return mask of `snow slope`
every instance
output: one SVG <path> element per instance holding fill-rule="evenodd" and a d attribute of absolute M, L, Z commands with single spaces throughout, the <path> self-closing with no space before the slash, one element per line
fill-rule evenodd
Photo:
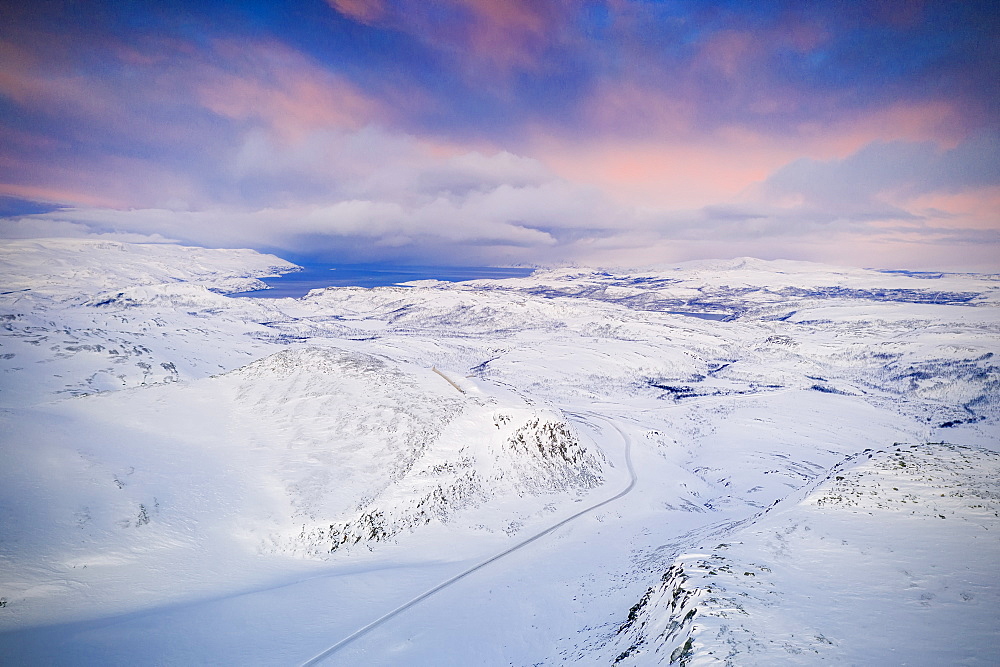
<path fill-rule="evenodd" d="M 605 657 L 612 664 L 749 665 L 800 664 L 994 664 L 997 614 L 1000 604 L 996 578 L 1000 533 L 1000 454 L 986 450 L 937 443 L 872 450 L 839 466 L 802 499 L 792 498 L 729 534 L 714 546 L 703 545 L 678 557 L 630 611 Z"/>
<path fill-rule="evenodd" d="M 939 664 L 955 651 L 925 632 L 929 622 L 964 636 L 962 659 L 986 660 L 1000 636 L 988 621 L 998 593 L 986 567 L 1000 558 L 997 542 L 980 538 L 967 571 L 948 554 L 971 552 L 968 530 L 994 527 L 963 500 L 972 492 L 993 503 L 1000 399 L 998 279 L 992 276 L 891 273 L 746 259 L 626 272 L 560 269 L 515 279 L 318 290 L 301 299 L 231 298 L 223 295 L 257 277 L 293 268 L 279 259 L 250 252 L 48 239 L 4 243 L 0 351 L 0 527 L 0 661 L 32 664 L 290 664 L 323 653 L 328 664 L 597 664 L 732 660 L 734 665 L 905 657 L 912 664 Z M 526 545 L 456 581 L 327 655 L 325 649 L 432 588 L 527 540 Z M 854 619 L 876 610 L 897 631 L 869 637 Z M 911 496 L 936 512 L 899 512 Z M 936 534 L 934 553 L 922 549 L 919 534 Z M 626 451 L 637 473 L 630 484 Z M 935 595 L 924 606 L 914 591 Z"/>
<path fill-rule="evenodd" d="M 446 521 L 476 532 L 505 534 L 544 515 L 550 494 L 583 494 L 602 482 L 602 457 L 586 448 L 560 414 L 518 401 L 458 392 L 429 369 L 417 369 L 369 355 L 328 347 L 285 350 L 228 373 L 187 383 L 153 386 L 141 391 L 108 392 L 85 399 L 40 406 L 8 420 L 6 431 L 16 443 L 4 482 L 4 508 L 14 508 L 39 480 L 59 481 L 44 500 L 44 511 L 60 530 L 46 531 L 44 545 L 39 544 L 38 517 L 16 513 L 6 519 L 5 558 L 16 579 L 0 581 L 13 603 L 4 621 L 66 620 L 132 609 L 141 595 L 125 591 L 98 606 L 87 588 L 112 572 L 126 588 L 149 567 L 158 572 L 154 595 L 186 590 L 196 579 L 202 592 L 218 586 L 217 573 L 197 573 L 189 558 L 226 559 L 234 554 L 318 557 L 390 540 L 402 532 Z M 49 572 L 32 572 L 40 556 L 77 570 L 71 586 L 48 587 Z"/>

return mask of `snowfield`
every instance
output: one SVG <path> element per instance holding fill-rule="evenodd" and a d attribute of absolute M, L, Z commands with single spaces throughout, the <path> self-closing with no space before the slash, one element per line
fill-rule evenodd
<path fill-rule="evenodd" d="M 7 664 L 252 664 L 409 665 L 996 664 L 1000 643 L 1000 454 L 1000 280 L 997 276 L 885 272 L 751 259 L 695 263 L 640 271 L 546 270 L 525 278 L 316 290 L 300 300 L 226 297 L 296 267 L 254 251 L 48 239 L 0 244 L 0 448 L 0 662 Z"/>

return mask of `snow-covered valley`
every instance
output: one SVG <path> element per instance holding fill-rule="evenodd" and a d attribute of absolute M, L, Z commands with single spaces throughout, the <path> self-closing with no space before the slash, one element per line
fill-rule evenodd
<path fill-rule="evenodd" d="M 627 272 L 558 268 L 523 278 L 317 290 L 298 300 L 229 297 L 293 266 L 257 252 L 65 240 L 7 241 L 0 248 L 0 413 L 4 462 L 0 483 L 0 662 L 12 664 L 301 664 L 317 656 L 330 665 L 735 664 L 995 664 L 999 649 L 1000 509 L 1000 280 L 996 276 L 893 273 L 745 259 Z M 453 582 L 375 625 L 371 624 L 452 578 Z"/>

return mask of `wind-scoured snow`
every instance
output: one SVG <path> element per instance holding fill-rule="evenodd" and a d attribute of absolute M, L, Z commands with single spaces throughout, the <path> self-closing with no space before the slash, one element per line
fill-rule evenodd
<path fill-rule="evenodd" d="M 994 276 L 896 273 L 745 259 L 634 271 L 548 270 L 524 278 L 315 290 L 302 299 L 230 298 L 226 294 L 293 267 L 275 257 L 238 251 L 56 239 L 4 242 L 0 351 L 0 527 L 0 661 L 32 664 L 290 664 L 321 654 L 329 664 L 674 664 L 986 663 L 1000 638 L 995 626 L 998 589 L 988 565 L 1000 561 L 994 526 L 1000 392 L 1000 282 Z M 401 606 L 405 608 L 347 645 L 337 642 Z M 457 576 L 539 533 L 543 536 L 465 576 Z M 893 631 L 871 634 L 874 614 Z M 630 484 L 626 448 L 637 475 Z"/>

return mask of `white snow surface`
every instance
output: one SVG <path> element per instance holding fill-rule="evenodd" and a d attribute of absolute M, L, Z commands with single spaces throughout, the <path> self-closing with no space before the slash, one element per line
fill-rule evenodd
<path fill-rule="evenodd" d="M 995 664 L 1000 644 L 999 524 L 1000 282 L 996 276 L 893 273 L 744 258 L 630 272 L 559 268 L 516 279 L 316 290 L 300 300 L 225 297 L 294 266 L 254 251 L 48 239 L 0 244 L 0 452 L 0 662 L 7 664 L 301 664 L 316 656 L 330 665 L 745 664 Z"/>

